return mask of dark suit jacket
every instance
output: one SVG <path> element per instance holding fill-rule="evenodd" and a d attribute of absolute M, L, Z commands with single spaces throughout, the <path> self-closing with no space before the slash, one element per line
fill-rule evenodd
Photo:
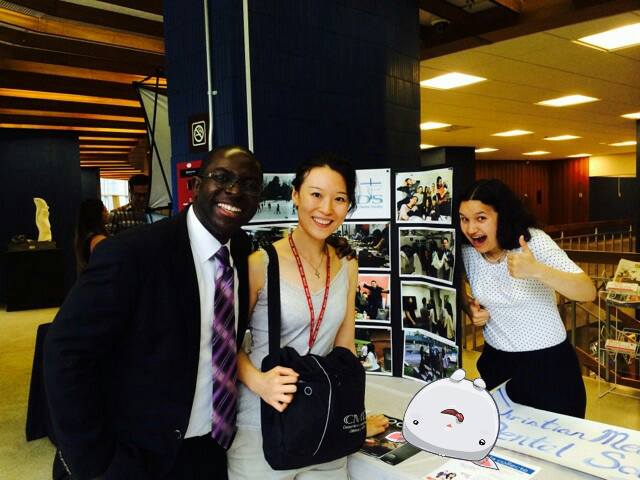
<path fill-rule="evenodd" d="M 186 226 L 186 212 L 167 220 L 129 230 L 103 241 L 93 253 L 89 267 L 80 277 L 59 311 L 47 335 L 44 366 L 45 384 L 58 446 L 74 479 L 92 478 L 105 472 L 108 479 L 134 479 L 159 478 L 172 466 L 188 424 L 196 384 L 200 335 L 200 304 L 196 274 Z M 239 279 L 238 346 L 242 341 L 247 323 L 248 287 L 247 258 L 251 244 L 243 231 L 231 238 L 231 252 Z"/>

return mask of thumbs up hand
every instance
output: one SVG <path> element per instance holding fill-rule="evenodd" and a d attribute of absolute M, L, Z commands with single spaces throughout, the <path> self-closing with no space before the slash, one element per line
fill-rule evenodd
<path fill-rule="evenodd" d="M 512 277 L 522 279 L 535 278 L 538 272 L 538 266 L 540 265 L 536 260 L 527 243 L 524 239 L 523 234 L 519 238 L 519 243 L 522 251 L 510 253 L 507 258 L 507 264 L 509 272 Z"/>
<path fill-rule="evenodd" d="M 473 324 L 477 327 L 482 327 L 489 321 L 490 315 L 488 311 L 474 298 L 472 298 L 469 303 L 469 307 L 471 314 L 471 319 Z"/>

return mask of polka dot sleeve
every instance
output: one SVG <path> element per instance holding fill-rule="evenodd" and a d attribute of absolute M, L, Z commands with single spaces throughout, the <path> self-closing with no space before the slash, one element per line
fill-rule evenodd
<path fill-rule="evenodd" d="M 534 255 L 537 261 L 550 267 L 564 272 L 575 273 L 580 273 L 584 271 L 571 260 L 563 250 L 544 232 L 538 229 L 530 229 L 531 239 L 528 243 L 530 248 Z"/>

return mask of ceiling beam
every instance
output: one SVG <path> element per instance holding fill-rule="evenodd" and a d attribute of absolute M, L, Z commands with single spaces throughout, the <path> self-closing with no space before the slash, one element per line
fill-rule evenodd
<path fill-rule="evenodd" d="M 31 15 L 0 6 L 0 22 L 15 27 L 50 36 L 61 36 L 86 42 L 109 45 L 160 54 L 164 54 L 164 38 L 144 35 L 104 27 L 82 22 L 72 21 L 35 12 Z"/>
<path fill-rule="evenodd" d="M 471 25 L 473 22 L 473 15 L 458 7 L 444 0 L 419 0 L 418 3 L 419 8 L 435 15 L 438 17 L 463 25 Z"/>
<path fill-rule="evenodd" d="M 10 60 L 30 62 L 41 64 L 49 64 L 64 67 L 86 69 L 91 71 L 112 72 L 134 75 L 144 77 L 155 74 L 158 69 L 165 63 L 163 58 L 159 64 L 153 63 L 145 63 L 148 59 L 146 54 L 129 56 L 131 61 L 99 58 L 64 52 L 0 43 L 0 57 Z M 0 37 L 2 37 L 2 27 L 0 27 Z"/>
<path fill-rule="evenodd" d="M 26 115 L 13 115 L 0 113 L 0 123 L 36 124 L 58 126 L 74 126 L 80 128 L 93 128 L 100 127 L 120 129 L 130 129 L 145 130 L 145 125 L 140 123 L 117 121 L 96 120 L 92 119 L 65 118 L 45 117 Z"/>
<path fill-rule="evenodd" d="M 68 77 L 73 79 L 79 78 L 91 80 L 97 80 L 130 85 L 135 82 L 141 82 L 146 79 L 146 76 L 98 70 L 93 69 L 72 67 L 64 65 L 59 65 L 48 63 L 26 61 L 0 57 L 0 69 L 7 70 L 45 74 Z M 161 77 L 159 80 L 159 85 L 166 86 L 166 78 Z"/>
<path fill-rule="evenodd" d="M 127 48 L 99 44 L 78 40 L 30 32 L 13 28 L 0 24 L 0 42 L 12 45 L 31 48 L 43 51 L 106 60 L 113 62 L 123 62 L 127 64 L 139 63 L 141 69 L 140 74 L 151 74 L 164 67 L 164 55 L 156 53 L 139 51 Z"/>
<path fill-rule="evenodd" d="M 114 105 L 105 105 L 89 103 L 69 102 L 27 98 L 0 96 L 0 108 L 24 109 L 37 110 L 46 110 L 54 112 L 66 112 L 70 114 L 89 114 L 144 117 L 144 111 L 140 105 L 136 107 L 126 107 Z"/>
<path fill-rule="evenodd" d="M 519 14 L 522 10 L 523 4 L 523 0 L 490 0 L 495 4 L 499 6 L 507 9 L 515 13 Z"/>
<path fill-rule="evenodd" d="M 109 98 L 115 98 L 134 101 L 138 102 L 138 96 L 133 86 L 95 80 L 78 79 L 71 81 L 62 77 L 50 75 L 44 75 L 28 72 L 18 72 L 7 70 L 0 70 L 0 88 L 28 90 L 42 90 L 51 92 Z"/>
<path fill-rule="evenodd" d="M 130 0 L 102 0 L 106 3 L 109 3 L 115 5 L 131 8 L 135 8 L 137 10 L 158 15 L 163 15 L 162 0 L 136 0 L 134 3 Z"/>

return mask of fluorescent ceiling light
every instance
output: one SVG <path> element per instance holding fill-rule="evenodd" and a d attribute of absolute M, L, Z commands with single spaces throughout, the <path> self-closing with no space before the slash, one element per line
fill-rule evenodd
<path fill-rule="evenodd" d="M 636 23 L 616 28 L 596 34 L 580 38 L 576 42 L 608 51 L 629 47 L 640 44 L 640 23 Z"/>
<path fill-rule="evenodd" d="M 592 155 L 589 153 L 579 153 L 577 154 L 570 155 L 566 158 L 576 158 L 589 157 Z"/>
<path fill-rule="evenodd" d="M 475 149 L 475 153 L 487 153 L 497 151 L 499 150 L 495 148 L 485 147 L 486 148 L 481 148 Z"/>
<path fill-rule="evenodd" d="M 426 80 L 421 81 L 420 84 L 422 87 L 446 90 L 460 87 L 484 81 L 486 80 L 486 78 L 470 75 L 454 72 L 445 74 Z"/>
<path fill-rule="evenodd" d="M 535 103 L 538 105 L 554 107 L 562 107 L 597 101 L 600 99 L 592 97 L 581 95 L 568 95 L 566 96 L 560 97 L 539 102 Z"/>
<path fill-rule="evenodd" d="M 560 136 L 549 137 L 545 137 L 544 140 L 551 141 L 562 141 L 576 139 L 581 138 L 580 136 L 570 135 L 558 135 Z"/>
<path fill-rule="evenodd" d="M 492 134 L 492 136 L 509 137 L 531 134 L 534 132 L 523 130 L 519 130 L 515 129 L 517 130 L 513 130 Z"/>
<path fill-rule="evenodd" d="M 537 150 L 539 151 L 535 151 L 527 152 L 523 153 L 523 155 L 534 156 L 541 155 L 545 155 L 551 153 L 547 151 Z"/>
<path fill-rule="evenodd" d="M 634 112 L 636 113 L 631 113 L 622 115 L 623 118 L 632 119 L 640 119 L 640 112 Z"/>
<path fill-rule="evenodd" d="M 451 124 L 444 123 L 431 121 L 427 121 L 420 124 L 420 129 L 423 130 L 430 130 L 444 128 L 451 126 Z"/>
<path fill-rule="evenodd" d="M 635 144 L 638 142 L 634 141 L 622 141 L 624 142 L 620 142 L 609 144 L 609 146 L 620 147 L 637 145 Z"/>
<path fill-rule="evenodd" d="M 426 144 L 420 144 L 420 148 L 421 150 L 433 148 L 435 147 L 434 145 Z"/>

